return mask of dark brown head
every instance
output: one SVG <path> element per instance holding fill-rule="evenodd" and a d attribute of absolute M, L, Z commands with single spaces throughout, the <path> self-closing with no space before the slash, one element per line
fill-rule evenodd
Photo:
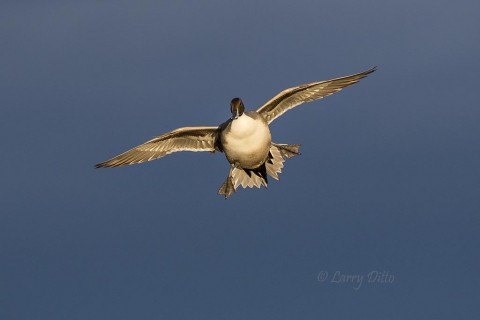
<path fill-rule="evenodd" d="M 241 99 L 239 98 L 235 98 L 231 100 L 230 107 L 232 115 L 232 119 L 236 119 L 241 116 L 244 112 L 245 108 L 243 103 Z"/>

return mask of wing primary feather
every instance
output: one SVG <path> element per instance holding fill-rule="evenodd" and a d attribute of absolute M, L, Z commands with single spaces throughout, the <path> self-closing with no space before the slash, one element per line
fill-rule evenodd
<path fill-rule="evenodd" d="M 270 123 L 287 111 L 301 104 L 324 98 L 341 90 L 346 87 L 354 84 L 368 75 L 375 71 L 377 67 L 374 67 L 363 72 L 339 78 L 305 84 L 294 87 L 284 90 L 275 96 L 258 109 L 256 111 L 260 114 Z"/>
<path fill-rule="evenodd" d="M 119 155 L 106 161 L 96 164 L 95 168 L 110 167 L 115 167 L 140 163 L 157 159 L 174 152 L 185 151 L 208 151 L 212 152 L 216 151 L 216 141 L 218 137 L 218 131 L 219 127 L 184 127 L 172 131 L 163 135 L 154 138 Z"/>

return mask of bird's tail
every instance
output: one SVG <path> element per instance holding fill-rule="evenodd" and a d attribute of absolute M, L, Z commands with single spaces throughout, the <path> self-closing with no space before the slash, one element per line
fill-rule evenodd
<path fill-rule="evenodd" d="M 279 180 L 278 174 L 281 173 L 281 170 L 286 159 L 291 158 L 300 154 L 299 150 L 300 146 L 299 144 L 278 144 L 272 143 L 267 161 L 265 163 L 267 173 L 274 179 Z"/>
<path fill-rule="evenodd" d="M 218 194 L 223 195 L 227 198 L 236 191 L 239 186 L 252 188 L 255 187 L 259 188 L 263 185 L 267 189 L 268 183 L 267 174 L 279 181 L 279 174 L 284 165 L 285 160 L 292 157 L 300 154 L 299 152 L 300 144 L 278 144 L 272 143 L 267 159 L 263 165 L 255 169 L 244 169 L 236 167 L 232 168 L 228 177 L 219 190 Z"/>

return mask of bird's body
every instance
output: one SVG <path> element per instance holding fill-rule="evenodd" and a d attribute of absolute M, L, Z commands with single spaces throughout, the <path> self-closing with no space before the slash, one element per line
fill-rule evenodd
<path fill-rule="evenodd" d="M 234 193 L 239 186 L 246 187 L 259 187 L 268 185 L 267 174 L 277 180 L 285 159 L 298 155 L 300 144 L 277 144 L 272 142 L 269 124 L 287 111 L 303 103 L 323 98 L 357 82 L 375 70 L 373 68 L 364 72 L 345 77 L 301 85 L 284 90 L 268 101 L 256 111 L 244 112 L 245 108 L 240 98 L 234 98 L 230 105 L 232 117 L 221 125 L 208 127 L 186 127 L 177 129 L 148 141 L 107 161 L 97 164 L 96 167 L 114 167 L 139 163 L 156 159 L 176 151 L 223 151 L 230 165 L 230 171 L 226 180 L 217 192 L 227 198 Z"/>
<path fill-rule="evenodd" d="M 220 139 L 223 150 L 229 162 L 245 169 L 255 169 L 262 165 L 265 161 L 268 155 L 271 144 L 271 135 L 269 127 L 264 118 L 254 111 L 252 112 L 247 112 L 227 124 L 226 128 L 220 132 Z"/>

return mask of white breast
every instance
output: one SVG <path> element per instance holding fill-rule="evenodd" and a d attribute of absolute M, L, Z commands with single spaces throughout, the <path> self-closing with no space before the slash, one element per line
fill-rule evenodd
<path fill-rule="evenodd" d="M 229 162 L 238 164 L 243 168 L 248 168 L 252 169 L 261 165 L 265 160 L 269 151 L 271 143 L 271 135 L 268 125 L 264 119 L 259 116 L 254 118 L 250 117 L 248 114 L 244 114 L 238 118 L 232 121 L 229 125 L 222 133 L 221 140 L 224 151 Z"/>

